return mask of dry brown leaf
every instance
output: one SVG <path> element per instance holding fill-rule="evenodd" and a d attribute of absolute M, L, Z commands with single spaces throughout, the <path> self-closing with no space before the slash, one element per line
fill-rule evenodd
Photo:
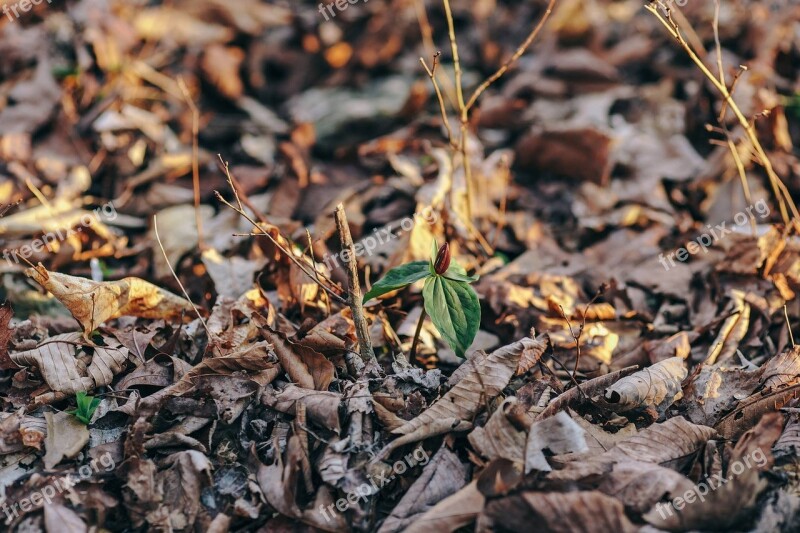
<path fill-rule="evenodd" d="M 598 490 L 623 502 L 626 507 L 640 513 L 646 512 L 667 495 L 674 496 L 693 488 L 694 484 L 690 479 L 671 469 L 654 464 L 638 461 L 623 461 L 614 465 L 611 472 L 603 477 Z"/>
<path fill-rule="evenodd" d="M 239 73 L 240 66 L 246 55 L 240 48 L 211 43 L 205 50 L 201 62 L 201 68 L 204 75 L 216 88 L 222 95 L 234 101 L 242 96 L 244 89 Z"/>
<path fill-rule="evenodd" d="M 508 497 L 494 500 L 487 503 L 484 512 L 494 530 L 525 531 L 530 530 L 532 524 L 536 524 L 537 530 L 558 533 L 572 533 L 576 532 L 597 533 L 608 531 L 619 533 L 632 533 L 638 530 L 625 515 L 623 504 L 619 501 L 598 491 L 578 491 L 565 493 L 553 492 L 525 492 Z"/>
<path fill-rule="evenodd" d="M 621 412 L 652 407 L 658 410 L 662 415 L 671 404 L 682 396 L 681 385 L 682 380 L 688 375 L 682 358 L 674 357 L 655 364 L 632 375 L 622 379 L 604 391 L 604 397 L 614 411 Z"/>
<path fill-rule="evenodd" d="M 346 530 L 345 515 L 338 512 L 320 513 L 320 508 L 324 509 L 334 502 L 328 490 L 324 486 L 317 491 L 315 500 L 305 509 L 299 508 L 294 496 L 299 493 L 298 482 L 303 451 L 302 447 L 297 436 L 291 436 L 287 442 L 285 458 L 276 453 L 276 462 L 269 466 L 260 465 L 257 474 L 258 483 L 268 503 L 281 514 L 285 516 L 323 530 L 335 532 Z"/>
<path fill-rule="evenodd" d="M 0 306 L 0 370 L 4 370 L 17 368 L 17 365 L 10 360 L 8 353 L 8 343 L 12 336 L 13 332 L 9 326 L 9 322 L 13 316 L 13 311 L 11 307 L 7 302 L 3 302 Z"/>
<path fill-rule="evenodd" d="M 46 453 L 43 459 L 46 469 L 52 469 L 65 458 L 75 457 L 89 441 L 89 432 L 86 426 L 70 414 L 64 412 L 52 413 L 46 412 L 45 416 L 47 423 L 47 436 L 45 440 Z"/>
<path fill-rule="evenodd" d="M 787 386 L 794 385 L 800 376 L 800 346 L 795 346 L 771 358 L 762 365 L 763 369 L 762 381 L 764 390 L 775 390 Z"/>
<path fill-rule="evenodd" d="M 106 320 L 123 316 L 132 316 L 155 319 L 162 318 L 169 320 L 195 314 L 190 302 L 141 279 L 132 277 L 112 282 L 97 282 L 87 279 L 48 271 L 40 264 L 34 268 L 30 268 L 25 271 L 27 276 L 32 278 L 64 305 L 83 328 L 85 337 Z"/>
<path fill-rule="evenodd" d="M 421 475 L 411 486 L 380 527 L 377 533 L 394 533 L 410 526 L 426 512 L 440 502 L 454 494 L 466 485 L 469 475 L 469 467 L 460 461 L 457 455 L 446 446 L 442 446 L 425 467 Z"/>
<path fill-rule="evenodd" d="M 754 426 L 767 413 L 778 410 L 800 394 L 800 383 L 780 390 L 768 392 L 764 394 L 757 393 L 741 401 L 735 410 L 725 415 L 714 427 L 723 438 L 734 440 L 740 435 Z"/>
<path fill-rule="evenodd" d="M 456 493 L 438 502 L 435 506 L 411 523 L 404 533 L 428 533 L 434 531 L 455 531 L 473 522 L 483 508 L 485 499 L 477 487 L 477 481 L 473 481 Z"/>
<path fill-rule="evenodd" d="M 659 529 L 674 531 L 717 529 L 728 529 L 740 524 L 739 517 L 754 506 L 760 493 L 768 484 L 759 478 L 759 473 L 770 469 L 773 463 L 771 452 L 772 446 L 781 434 L 784 417 L 777 413 L 770 413 L 762 418 L 760 422 L 739 440 L 731 453 L 726 474 L 726 482 L 717 481 L 717 490 L 709 490 L 703 498 L 682 507 L 667 505 L 657 506 L 644 515 L 645 520 Z M 708 480 L 707 490 L 713 480 Z"/>
<path fill-rule="evenodd" d="M 229 376 L 234 373 L 241 373 L 240 378 L 252 380 L 263 386 L 271 382 L 280 373 L 280 369 L 269 349 L 269 343 L 262 341 L 224 356 L 205 359 L 185 373 L 179 381 L 137 402 L 129 402 L 118 410 L 132 416 L 136 413 L 153 411 L 167 396 L 180 396 L 196 388 L 198 379 L 203 378 L 212 378 L 216 376 Z"/>
<path fill-rule="evenodd" d="M 476 427 L 469 435 L 468 439 L 477 452 L 488 459 L 504 458 L 516 462 L 522 463 L 525 458 L 526 425 L 520 424 L 520 416 L 513 413 L 514 408 L 521 410 L 516 397 L 511 396 L 505 399 L 489 418 L 484 427 Z"/>
<path fill-rule="evenodd" d="M 546 335 L 540 335 L 534 339 L 535 347 L 523 349 L 518 366 L 516 371 L 516 375 L 522 375 L 539 362 L 540 359 L 547 348 L 547 344 Z"/>
<path fill-rule="evenodd" d="M 423 413 L 392 432 L 401 435 L 409 434 L 432 423 L 437 420 L 448 419 L 471 421 L 481 408 L 487 405 L 490 400 L 497 396 L 508 383 L 516 370 L 522 353 L 526 349 L 535 349 L 538 345 L 533 339 L 526 337 L 519 341 L 498 349 L 475 364 L 470 359 L 461 364 L 467 366 L 468 372 L 455 386 Z"/>
<path fill-rule="evenodd" d="M 282 367 L 294 382 L 302 388 L 312 389 L 326 391 L 334 377 L 335 369 L 332 363 L 323 355 L 310 348 L 290 341 L 282 334 L 264 326 L 261 330 L 265 339 L 271 343 Z"/>
<path fill-rule="evenodd" d="M 46 402 L 71 395 L 81 391 L 89 391 L 97 387 L 109 385 L 117 374 L 122 371 L 128 357 L 128 350 L 112 337 L 104 337 L 105 346 L 87 344 L 80 333 L 74 332 L 54 336 L 45 340 L 32 350 L 11 354 L 11 358 L 18 366 L 36 367 L 53 392 L 43 394 L 37 397 L 37 401 Z"/>

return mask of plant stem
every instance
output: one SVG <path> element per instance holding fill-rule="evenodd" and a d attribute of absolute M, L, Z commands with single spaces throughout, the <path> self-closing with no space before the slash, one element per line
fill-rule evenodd
<path fill-rule="evenodd" d="M 375 356 L 373 350 L 366 320 L 363 312 L 362 295 L 360 287 L 355 249 L 343 205 L 339 203 L 335 209 L 335 220 L 340 239 L 342 251 L 347 251 L 347 270 L 349 289 L 348 303 L 351 309 L 358 339 L 361 357 L 365 364 L 375 362 Z"/>
<path fill-rule="evenodd" d="M 418 341 L 420 336 L 423 324 L 427 314 L 423 306 L 420 314 L 413 340 L 409 359 L 412 360 L 415 358 Z"/>

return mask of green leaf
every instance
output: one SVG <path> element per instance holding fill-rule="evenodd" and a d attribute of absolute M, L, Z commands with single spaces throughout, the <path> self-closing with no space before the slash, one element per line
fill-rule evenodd
<path fill-rule="evenodd" d="M 432 267 L 435 263 L 438 253 L 438 245 L 435 238 L 433 238 L 431 242 L 432 242 L 430 261 Z"/>
<path fill-rule="evenodd" d="M 77 408 L 65 412 L 72 414 L 80 421 L 85 424 L 89 424 L 94 413 L 100 403 L 100 399 L 88 395 L 82 391 L 77 393 L 76 394 L 76 400 Z"/>
<path fill-rule="evenodd" d="M 444 277 L 454 281 L 460 281 L 470 283 L 477 281 L 479 279 L 479 275 L 469 276 L 463 266 L 454 261 L 453 261 L 447 271 L 443 275 Z"/>
<path fill-rule="evenodd" d="M 465 353 L 475 338 L 480 322 L 481 310 L 477 295 L 467 282 L 459 281 L 454 281 L 441 276 L 427 278 L 423 291 L 425 309 L 435 326 L 442 336 L 459 357 L 465 357 Z"/>
<path fill-rule="evenodd" d="M 430 275 L 429 264 L 427 261 L 416 261 L 394 268 L 387 272 L 385 276 L 373 285 L 370 291 L 365 294 L 363 298 L 363 302 L 409 285 Z"/>

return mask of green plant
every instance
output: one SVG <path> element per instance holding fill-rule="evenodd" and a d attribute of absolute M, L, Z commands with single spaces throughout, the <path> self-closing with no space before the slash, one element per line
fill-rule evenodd
<path fill-rule="evenodd" d="M 424 279 L 425 283 L 423 289 L 424 309 L 420 317 L 411 352 L 413 358 L 422 324 L 426 315 L 429 315 L 434 325 L 456 354 L 463 358 L 467 349 L 472 344 L 480 323 L 481 310 L 477 295 L 470 284 L 478 279 L 478 276 L 469 276 L 463 267 L 451 259 L 448 242 L 438 248 L 434 240 L 430 261 L 415 261 L 389 270 L 384 277 L 373 285 L 370 291 L 364 295 L 364 302 L 395 290 L 400 289 Z"/>
<path fill-rule="evenodd" d="M 76 409 L 69 410 L 67 413 L 72 414 L 81 422 L 87 425 L 89 424 L 94 413 L 100 403 L 100 399 L 92 396 L 88 396 L 85 392 L 81 391 L 76 394 Z"/>

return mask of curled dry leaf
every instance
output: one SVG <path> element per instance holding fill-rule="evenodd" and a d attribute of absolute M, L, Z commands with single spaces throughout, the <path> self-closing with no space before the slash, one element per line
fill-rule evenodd
<path fill-rule="evenodd" d="M 47 469 L 52 469 L 65 458 L 75 457 L 89 441 L 89 432 L 86 426 L 70 414 L 65 412 L 51 413 L 47 412 L 45 416 L 47 423 L 47 436 L 45 440 L 46 453 L 43 460 Z"/>
<path fill-rule="evenodd" d="M 195 313 L 191 303 L 184 299 L 141 279 L 132 277 L 112 282 L 97 282 L 87 279 L 48 271 L 40 264 L 34 268 L 30 268 L 25 271 L 26 275 L 32 278 L 63 304 L 81 325 L 86 336 L 107 320 L 124 316 L 132 316 L 155 319 L 174 319 Z"/>
<path fill-rule="evenodd" d="M 123 369 L 129 353 L 115 338 L 104 337 L 105 346 L 87 344 L 79 332 L 56 335 L 45 340 L 32 350 L 11 354 L 11 358 L 18 366 L 36 367 L 53 392 L 40 395 L 36 401 L 43 402 L 50 401 L 83 391 L 87 391 L 110 384 L 115 376 Z"/>
<path fill-rule="evenodd" d="M 518 366 L 516 371 L 516 375 L 522 375 L 535 365 L 537 364 L 547 348 L 547 335 L 540 335 L 533 340 L 534 346 L 523 349 Z"/>
<path fill-rule="evenodd" d="M 745 295 L 742 291 L 734 290 L 731 293 L 731 303 L 725 310 L 730 314 L 723 324 L 706 357 L 705 364 L 713 364 L 717 362 L 725 361 L 735 354 L 740 342 L 744 337 L 747 332 L 750 321 L 750 306 L 745 300 Z"/>
<path fill-rule="evenodd" d="M 607 389 L 604 394 L 604 398 L 611 406 L 614 411 L 623 412 L 651 407 L 656 408 L 662 415 L 671 404 L 682 396 L 681 385 L 682 380 L 688 375 L 682 358 L 674 357 L 655 364 L 632 375 L 622 379 Z"/>

